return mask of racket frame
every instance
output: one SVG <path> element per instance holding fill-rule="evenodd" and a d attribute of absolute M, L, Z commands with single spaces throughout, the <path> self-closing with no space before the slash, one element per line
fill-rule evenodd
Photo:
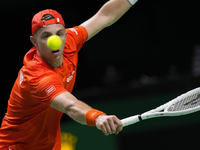
<path fill-rule="evenodd" d="M 185 115 L 196 112 L 200 110 L 200 106 L 197 106 L 193 108 L 185 109 L 187 110 L 173 111 L 171 112 L 167 111 L 169 107 L 170 107 L 174 104 L 191 95 L 193 95 L 197 93 L 198 91 L 200 94 L 200 88 L 195 88 L 197 89 L 194 89 L 175 98 L 168 102 L 156 108 L 146 112 L 140 115 L 137 115 L 126 118 L 121 120 L 123 125 L 123 127 L 127 126 L 131 124 L 133 124 L 146 119 L 154 118 L 158 117 L 173 116 L 178 116 Z"/>

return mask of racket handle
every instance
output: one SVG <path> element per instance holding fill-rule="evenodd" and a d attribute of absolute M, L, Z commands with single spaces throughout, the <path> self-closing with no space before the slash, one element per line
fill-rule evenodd
<path fill-rule="evenodd" d="M 123 127 L 136 123 L 140 121 L 139 116 L 140 118 L 140 115 L 136 115 L 134 116 L 128 117 L 121 120 L 121 121 L 123 125 Z M 115 126 L 117 127 L 116 123 Z"/>
<path fill-rule="evenodd" d="M 123 125 L 123 127 L 136 123 L 140 121 L 139 116 L 141 115 L 135 115 L 137 116 L 132 116 L 121 120 L 121 121 Z"/>

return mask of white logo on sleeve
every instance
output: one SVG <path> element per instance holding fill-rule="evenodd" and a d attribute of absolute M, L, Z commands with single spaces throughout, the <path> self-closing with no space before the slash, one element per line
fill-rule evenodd
<path fill-rule="evenodd" d="M 23 72 L 21 70 L 20 75 L 20 84 L 21 84 L 24 78 Z"/>
<path fill-rule="evenodd" d="M 76 72 L 74 71 L 73 70 L 72 75 L 67 78 L 67 82 L 70 82 L 73 78 L 73 74 Z"/>
<path fill-rule="evenodd" d="M 73 28 L 70 28 L 71 31 L 76 33 L 78 36 L 78 32 Z"/>
<path fill-rule="evenodd" d="M 48 87 L 45 91 L 48 96 L 50 96 L 55 90 L 56 92 L 56 89 L 54 85 L 52 85 Z"/>

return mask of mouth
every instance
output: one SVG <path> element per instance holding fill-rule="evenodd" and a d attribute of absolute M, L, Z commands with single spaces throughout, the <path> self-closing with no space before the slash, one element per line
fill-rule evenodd
<path fill-rule="evenodd" d="M 60 50 L 55 50 L 51 52 L 54 54 L 58 54 Z"/>

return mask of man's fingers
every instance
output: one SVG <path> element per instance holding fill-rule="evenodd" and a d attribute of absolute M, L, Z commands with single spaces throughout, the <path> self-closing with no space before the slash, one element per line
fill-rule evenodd
<path fill-rule="evenodd" d="M 113 120 L 111 121 L 110 122 L 111 131 L 113 134 L 116 133 L 116 127 L 114 121 Z"/>
<path fill-rule="evenodd" d="M 105 120 L 107 121 L 102 122 L 101 126 L 100 124 L 101 129 L 105 135 L 113 134 L 111 133 L 113 132 L 111 126 L 109 125 L 113 123 L 109 123 L 109 121 Z"/>
<path fill-rule="evenodd" d="M 96 125 L 98 129 L 102 130 L 105 135 L 114 134 L 118 134 L 121 130 L 122 132 L 123 127 L 121 121 L 115 116 L 109 116 L 103 115 L 98 117 Z"/>
<path fill-rule="evenodd" d="M 122 122 L 118 119 L 116 119 L 114 123 L 116 128 L 116 134 L 117 134 L 123 130 L 123 126 Z"/>
<path fill-rule="evenodd" d="M 107 136 L 108 134 L 106 126 L 103 124 L 99 126 L 102 128 L 100 128 L 105 135 Z"/>

